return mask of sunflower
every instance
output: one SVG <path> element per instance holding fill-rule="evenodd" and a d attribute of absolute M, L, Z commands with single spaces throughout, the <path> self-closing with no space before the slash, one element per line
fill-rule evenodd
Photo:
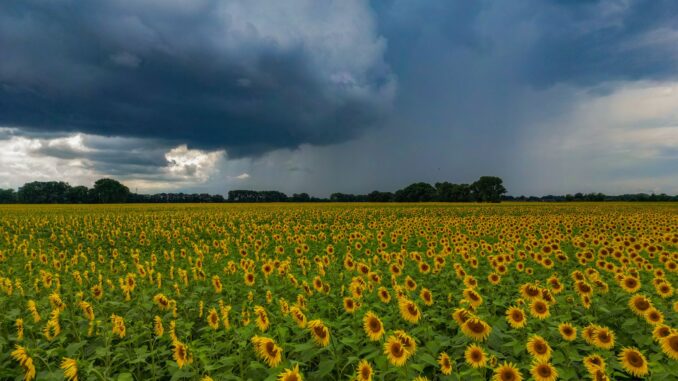
<path fill-rule="evenodd" d="M 673 288 L 668 282 L 664 281 L 655 286 L 656 291 L 658 295 L 662 298 L 668 298 L 672 296 L 673 296 L 674 292 Z"/>
<path fill-rule="evenodd" d="M 462 325 L 469 319 L 473 317 L 473 313 L 470 311 L 464 308 L 457 308 L 452 314 L 452 316 L 456 323 L 461 326 Z"/>
<path fill-rule="evenodd" d="M 366 360 L 361 360 L 358 365 L 356 373 L 356 381 L 371 381 L 374 372 L 372 367 L 368 361 Z"/>
<path fill-rule="evenodd" d="M 597 329 L 594 336 L 593 341 L 594 345 L 599 348 L 608 350 L 613 348 L 615 343 L 615 335 L 613 331 L 606 327 L 602 327 Z"/>
<path fill-rule="evenodd" d="M 640 316 L 644 316 L 647 311 L 652 308 L 652 304 L 650 300 L 646 297 L 640 294 L 636 294 L 630 298 L 628 304 L 630 308 L 636 315 Z"/>
<path fill-rule="evenodd" d="M 379 297 L 382 302 L 382 303 L 387 304 L 390 302 L 391 298 L 391 296 L 387 289 L 384 287 L 380 287 L 377 292 Z"/>
<path fill-rule="evenodd" d="M 564 322 L 566 323 L 561 323 L 558 328 L 561 336 L 564 340 L 569 341 L 573 341 L 576 339 L 577 331 L 577 330 L 572 324 Z"/>
<path fill-rule="evenodd" d="M 154 318 L 154 333 L 156 337 L 160 337 L 162 336 L 164 332 L 164 328 L 163 326 L 161 317 L 156 315 Z"/>
<path fill-rule="evenodd" d="M 433 305 L 433 296 L 430 290 L 426 288 L 422 288 L 421 292 L 420 293 L 420 297 L 423 301 L 425 305 L 429 306 Z"/>
<path fill-rule="evenodd" d="M 16 344 L 15 349 L 11 353 L 11 357 L 17 361 L 24 370 L 24 381 L 30 381 L 36 378 L 36 370 L 32 359 L 29 355 L 24 347 L 17 345 Z"/>
<path fill-rule="evenodd" d="M 593 292 L 592 288 L 589 284 L 584 281 L 577 281 L 575 284 L 575 292 L 581 296 L 586 295 L 590 296 Z"/>
<path fill-rule="evenodd" d="M 498 274 L 493 272 L 489 274 L 487 280 L 493 285 L 497 285 L 499 284 L 501 280 L 501 276 Z"/>
<path fill-rule="evenodd" d="M 181 368 L 192 361 L 188 356 L 188 349 L 185 344 L 177 340 L 175 340 L 172 345 L 173 347 L 173 357 L 177 363 L 177 367 Z"/>
<path fill-rule="evenodd" d="M 412 301 L 405 298 L 401 298 L 398 302 L 399 310 L 402 318 L 407 321 L 411 323 L 415 324 L 419 321 L 421 317 L 421 313 L 417 305 Z"/>
<path fill-rule="evenodd" d="M 461 326 L 462 332 L 467 336 L 471 338 L 476 341 L 484 341 L 489 336 L 492 329 L 487 323 L 482 320 L 478 318 L 470 318 Z"/>
<path fill-rule="evenodd" d="M 449 356 L 446 352 L 441 352 L 437 360 L 440 367 L 441 371 L 444 375 L 450 375 L 452 372 L 452 364 L 451 360 Z"/>
<path fill-rule="evenodd" d="M 307 326 L 312 334 L 313 341 L 321 347 L 325 347 L 329 345 L 330 339 L 330 334 L 329 330 L 322 321 L 323 320 L 313 320 L 308 322 Z"/>
<path fill-rule="evenodd" d="M 641 284 L 638 279 L 632 276 L 626 275 L 621 279 L 620 284 L 623 290 L 629 293 L 634 293 L 640 289 L 641 288 Z"/>
<path fill-rule="evenodd" d="M 78 370 L 77 363 L 75 359 L 69 358 L 64 357 L 60 365 L 60 369 L 62 369 L 65 377 L 67 381 L 78 381 Z"/>
<path fill-rule="evenodd" d="M 37 312 L 37 307 L 35 301 L 31 300 L 30 299 L 27 303 L 27 308 L 31 314 L 34 322 L 36 323 L 40 321 L 41 321 L 41 317 L 38 311 Z"/>
<path fill-rule="evenodd" d="M 670 335 L 674 331 L 668 326 L 663 324 L 659 324 L 654 327 L 652 334 L 654 341 L 660 343 L 662 339 Z"/>
<path fill-rule="evenodd" d="M 101 284 L 95 284 L 91 289 L 92 294 L 94 298 L 94 299 L 98 300 L 102 299 L 103 295 L 104 295 L 103 288 Z"/>
<path fill-rule="evenodd" d="M 216 308 L 211 308 L 207 316 L 207 320 L 208 324 L 213 330 L 217 330 L 219 327 L 220 323 L 220 319 L 218 314 Z"/>
<path fill-rule="evenodd" d="M 156 304 L 161 310 L 166 310 L 170 308 L 170 301 L 165 295 L 160 293 L 161 294 L 156 294 L 153 299 L 153 300 Z"/>
<path fill-rule="evenodd" d="M 255 282 L 255 276 L 253 273 L 249 272 L 245 272 L 244 279 L 244 283 L 248 286 L 253 286 Z"/>
<path fill-rule="evenodd" d="M 592 354 L 583 358 L 583 363 L 585 367 L 590 374 L 594 374 L 595 372 L 599 370 L 604 372 L 606 368 L 605 359 L 604 361 L 603 357 L 597 354 Z"/>
<path fill-rule="evenodd" d="M 20 318 L 15 320 L 15 325 L 17 332 L 17 340 L 20 341 L 23 339 L 24 335 L 24 324 L 23 319 Z"/>
<path fill-rule="evenodd" d="M 483 299 L 481 295 L 477 293 L 474 289 L 468 288 L 463 291 L 463 295 L 464 299 L 468 301 L 468 302 L 472 307 L 476 308 L 482 304 L 483 303 Z"/>
<path fill-rule="evenodd" d="M 558 372 L 554 366 L 547 362 L 535 362 L 531 367 L 530 371 L 535 381 L 556 381 L 558 377 Z"/>
<path fill-rule="evenodd" d="M 645 376 L 649 373 L 647 360 L 643 354 L 639 350 L 635 348 L 625 347 L 618 356 L 624 370 L 628 373 L 636 377 L 641 377 Z"/>
<path fill-rule="evenodd" d="M 505 362 L 494 369 L 494 374 L 491 381 L 522 381 L 522 376 L 515 364 L 509 362 Z"/>
<path fill-rule="evenodd" d="M 552 350 L 550 346 L 546 340 L 542 337 L 538 335 L 532 335 L 528 340 L 526 345 L 528 353 L 532 356 L 538 361 L 548 361 L 551 357 Z"/>
<path fill-rule="evenodd" d="M 404 365 L 407 360 L 409 356 L 407 351 L 398 337 L 392 335 L 388 337 L 384 345 L 384 353 L 387 357 L 388 361 L 393 365 L 399 367 Z"/>
<path fill-rule="evenodd" d="M 521 328 L 525 327 L 526 323 L 526 317 L 524 312 L 520 307 L 511 306 L 506 312 L 506 319 L 509 324 L 512 328 Z"/>
<path fill-rule="evenodd" d="M 299 365 L 297 364 L 291 369 L 286 369 L 281 373 L 278 376 L 278 381 L 303 381 L 303 378 L 299 370 Z"/>
<path fill-rule="evenodd" d="M 307 323 L 307 319 L 304 313 L 296 306 L 294 306 L 290 308 L 290 314 L 296 323 L 299 328 L 305 328 Z"/>
<path fill-rule="evenodd" d="M 345 297 L 343 300 L 343 305 L 344 309 L 347 313 L 351 314 L 355 313 L 358 308 L 358 303 L 356 303 L 353 299 L 349 297 Z"/>
<path fill-rule="evenodd" d="M 405 283 L 405 287 L 408 291 L 412 291 L 416 290 L 417 286 L 417 283 L 408 275 L 406 278 Z"/>
<path fill-rule="evenodd" d="M 393 335 L 396 336 L 404 347 L 408 354 L 408 357 L 415 353 L 417 349 L 417 345 L 415 339 L 408 335 L 405 331 L 401 330 L 396 330 Z"/>
<path fill-rule="evenodd" d="M 541 293 L 540 288 L 530 283 L 527 283 L 520 286 L 520 292 L 523 298 L 530 300 L 536 299 L 536 298 L 540 297 Z"/>
<path fill-rule="evenodd" d="M 212 278 L 212 284 L 215 291 L 215 293 L 221 293 L 223 287 L 220 279 L 218 275 L 214 275 Z"/>
<path fill-rule="evenodd" d="M 255 348 L 255 352 L 259 358 L 265 361 L 270 367 L 274 367 L 278 365 L 282 360 L 282 349 L 276 344 L 274 340 L 266 337 L 256 336 L 256 335 L 251 338 L 251 341 Z"/>
<path fill-rule="evenodd" d="M 465 360 L 467 364 L 474 368 L 478 368 L 485 367 L 487 363 L 487 355 L 484 350 L 479 346 L 475 344 L 470 344 L 465 350 L 464 354 Z"/>
<path fill-rule="evenodd" d="M 83 301 L 79 301 L 79 305 L 86 319 L 91 321 L 94 320 L 94 312 L 91 304 L 87 302 Z"/>
<path fill-rule="evenodd" d="M 126 334 L 126 329 L 124 319 L 120 316 L 113 314 L 111 316 L 112 326 L 112 330 L 113 334 L 118 335 L 119 338 L 124 338 Z"/>
<path fill-rule="evenodd" d="M 669 335 L 661 339 L 661 349 L 666 355 L 674 360 L 678 360 L 678 333 L 674 332 Z"/>
<path fill-rule="evenodd" d="M 270 324 L 270 322 L 267 314 L 265 309 L 261 306 L 255 306 L 254 310 L 255 316 L 256 314 L 255 321 L 255 322 L 260 331 L 264 332 L 269 328 Z"/>
<path fill-rule="evenodd" d="M 590 324 L 584 328 L 582 332 L 582 336 L 587 343 L 591 345 L 594 345 L 595 336 L 596 332 L 600 327 L 594 324 Z"/>
<path fill-rule="evenodd" d="M 664 321 L 664 317 L 662 313 L 657 309 L 654 307 L 650 307 L 647 311 L 644 317 L 648 323 L 654 325 L 658 324 L 662 324 Z"/>
<path fill-rule="evenodd" d="M 530 305 L 530 313 L 532 316 L 541 320 L 548 318 L 550 315 L 549 307 L 547 303 L 540 299 L 534 299 Z"/>
<path fill-rule="evenodd" d="M 365 315 L 363 319 L 363 327 L 365 332 L 369 339 L 373 341 L 379 341 L 384 334 L 384 329 L 383 325 L 381 321 L 377 315 L 371 311 L 368 311 Z"/>

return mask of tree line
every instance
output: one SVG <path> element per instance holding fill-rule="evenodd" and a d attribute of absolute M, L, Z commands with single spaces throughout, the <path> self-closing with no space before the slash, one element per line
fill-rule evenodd
<path fill-rule="evenodd" d="M 0 189 L 0 203 L 52 204 L 127 203 L 210 203 L 233 202 L 253 203 L 280 202 L 457 202 L 489 202 L 512 201 L 557 202 L 588 201 L 678 201 L 678 196 L 647 194 L 643 193 L 612 196 L 599 193 L 536 196 L 508 196 L 501 177 L 483 176 L 471 184 L 458 184 L 447 182 L 439 182 L 432 185 L 424 182 L 414 183 L 394 192 L 376 190 L 366 194 L 332 193 L 329 198 L 319 198 L 311 196 L 307 193 L 296 193 L 289 196 L 279 191 L 230 190 L 226 199 L 223 195 L 174 193 L 140 194 L 130 192 L 129 188 L 114 179 L 106 178 L 97 180 L 91 189 L 85 186 L 72 186 L 65 182 L 57 181 L 40 182 L 36 181 L 27 183 L 17 189 Z"/>
<path fill-rule="evenodd" d="M 533 196 L 503 196 L 502 201 L 552 202 L 594 202 L 609 201 L 657 202 L 678 201 L 678 195 L 671 196 L 663 193 L 659 194 L 635 193 L 637 194 L 608 195 L 601 193 L 575 193 L 577 194 L 555 195 L 548 195 L 539 197 Z"/>
<path fill-rule="evenodd" d="M 433 185 L 422 182 L 414 183 L 395 192 L 374 191 L 364 195 L 334 193 L 328 198 L 319 198 L 311 196 L 307 193 L 296 193 L 290 196 L 278 191 L 230 190 L 226 200 L 222 195 L 174 193 L 140 194 L 130 192 L 129 188 L 114 179 L 106 178 L 97 180 L 91 189 L 85 186 L 73 186 L 61 181 L 35 181 L 24 184 L 16 192 L 12 189 L 0 189 L 0 203 L 52 204 L 117 203 L 194 203 L 217 202 L 247 202 L 251 203 L 262 202 L 427 202 L 432 201 L 455 202 L 475 201 L 482 202 L 499 202 L 506 191 L 500 178 L 491 176 L 484 176 L 471 184 L 455 184 L 444 182 Z"/>

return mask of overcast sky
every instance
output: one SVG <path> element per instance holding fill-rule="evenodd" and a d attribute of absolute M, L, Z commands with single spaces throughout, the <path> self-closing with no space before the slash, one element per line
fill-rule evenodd
<path fill-rule="evenodd" d="M 439 1 L 383 0 L 375 1 L 127 0 L 4 0 L 0 10 L 0 187 L 17 187 L 31 180 L 63 180 L 75 185 L 89 185 L 100 177 L 114 177 L 138 192 L 171 191 L 225 193 L 231 189 L 281 190 L 289 194 L 304 191 L 321 197 L 333 192 L 365 193 L 374 190 L 395 190 L 415 181 L 470 183 L 482 175 L 502 176 L 511 195 L 536 195 L 599 191 L 611 194 L 646 192 L 678 194 L 678 2 L 674 0 L 607 0 Z"/>

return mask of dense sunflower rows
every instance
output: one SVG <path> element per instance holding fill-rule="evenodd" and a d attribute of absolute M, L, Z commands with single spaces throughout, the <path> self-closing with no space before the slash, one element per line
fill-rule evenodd
<path fill-rule="evenodd" d="M 583 380 L 678 379 L 678 300 L 674 291 L 678 277 L 678 205 L 636 204 L 364 205 L 286 205 L 12 206 L 0 208 L 0 379 L 49 380 L 312 380 Z"/>

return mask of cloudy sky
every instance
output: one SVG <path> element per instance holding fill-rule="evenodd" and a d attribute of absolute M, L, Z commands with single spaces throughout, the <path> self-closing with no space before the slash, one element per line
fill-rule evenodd
<path fill-rule="evenodd" d="M 89 185 L 102 176 L 117 178 L 138 192 L 174 191 L 224 193 L 231 189 L 272 189 L 325 196 L 334 191 L 357 193 L 397 189 L 415 181 L 471 182 L 481 175 L 502 176 L 511 195 L 601 191 L 610 194 L 649 192 L 678 194 L 678 2 L 671 0 L 580 0 L 468 1 L 438 0 L 321 1 L 181 0 L 4 0 L 0 12 L 0 187 L 17 187 L 30 180 L 63 180 L 75 185 Z"/>

